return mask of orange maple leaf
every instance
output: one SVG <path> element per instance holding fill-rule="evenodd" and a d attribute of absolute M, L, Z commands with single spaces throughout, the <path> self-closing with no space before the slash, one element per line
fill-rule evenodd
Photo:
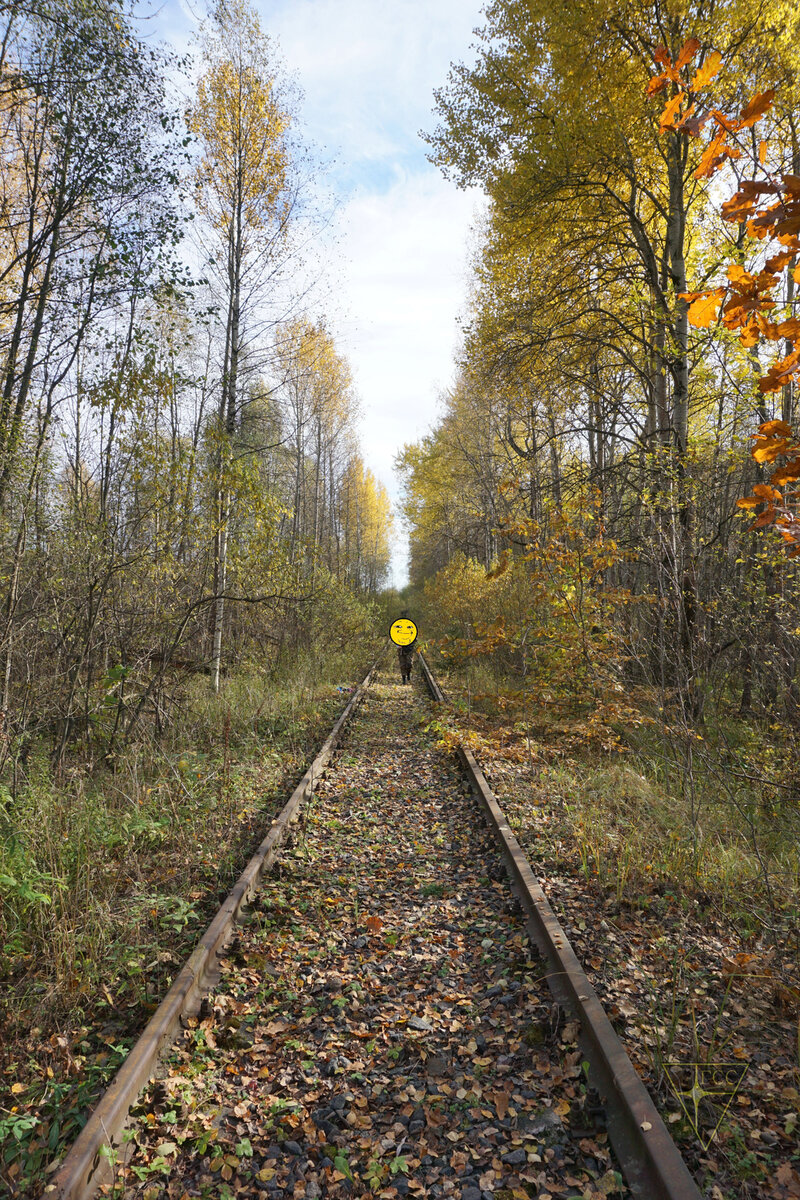
<path fill-rule="evenodd" d="M 780 241 L 794 237 L 800 233 L 800 203 L 788 206 L 784 206 L 787 215 L 775 225 L 774 234 Z"/>
<path fill-rule="evenodd" d="M 756 435 L 757 440 L 751 452 L 753 458 L 760 463 L 773 462 L 780 456 L 784 454 L 791 448 L 789 439 L 781 437 L 777 438 L 760 437 L 760 435 Z"/>
<path fill-rule="evenodd" d="M 680 70 L 692 60 L 702 44 L 696 37 L 690 37 L 685 41 L 678 54 L 675 60 L 674 66 L 676 70 Z"/>
<path fill-rule="evenodd" d="M 755 277 L 740 264 L 732 263 L 727 270 L 727 276 L 733 287 L 742 292 L 749 290 L 755 285 Z"/>
<path fill-rule="evenodd" d="M 754 317 L 761 335 L 768 340 L 775 341 L 779 339 L 778 326 L 762 314 L 758 313 Z"/>
<path fill-rule="evenodd" d="M 676 131 L 684 133 L 692 137 L 698 137 L 708 120 L 708 116 L 697 116 L 693 115 L 695 111 L 695 105 L 692 103 L 675 126 Z"/>
<path fill-rule="evenodd" d="M 712 109 L 710 114 L 715 120 L 721 130 L 728 132 L 736 132 L 738 128 L 737 121 L 724 113 L 718 109 Z"/>
<path fill-rule="evenodd" d="M 688 118 L 688 114 L 681 122 L 679 127 L 681 131 L 693 137 L 698 137 L 707 123 L 708 119 L 707 115 Z"/>
<path fill-rule="evenodd" d="M 758 344 L 760 336 L 759 326 L 754 318 L 751 317 L 741 331 L 739 336 L 741 344 L 746 348 L 751 348 Z"/>
<path fill-rule="evenodd" d="M 774 236 L 775 226 L 780 214 L 786 210 L 779 200 L 776 204 L 770 206 L 747 222 L 747 230 L 750 236 L 760 239 Z"/>
<path fill-rule="evenodd" d="M 795 457 L 775 470 L 770 478 L 773 485 L 782 485 L 788 482 L 793 482 L 800 478 L 800 457 Z"/>
<path fill-rule="evenodd" d="M 733 285 L 733 293 L 725 304 L 722 310 L 722 324 L 726 329 L 733 330 L 741 328 L 750 324 L 754 315 L 758 315 L 769 310 L 775 306 L 776 302 L 769 294 L 761 294 L 762 285 L 755 279 L 751 284 L 744 282 L 739 286 Z"/>
<path fill-rule="evenodd" d="M 782 271 L 789 265 L 799 247 L 795 246 L 781 251 L 765 261 L 765 270 L 775 273 Z"/>
<path fill-rule="evenodd" d="M 780 322 L 777 326 L 777 332 L 778 336 L 792 340 L 797 340 L 800 336 L 800 319 L 793 317 Z"/>
<path fill-rule="evenodd" d="M 727 158 L 734 159 L 740 157 L 740 153 L 736 148 L 731 146 L 727 143 L 724 129 L 718 132 L 707 145 L 693 176 L 697 179 L 709 177 L 715 173 Z"/>
<path fill-rule="evenodd" d="M 777 515 L 777 511 L 771 504 L 749 527 L 750 530 L 765 527 L 775 521 Z"/>
<path fill-rule="evenodd" d="M 648 84 L 646 93 L 648 97 L 652 97 L 664 90 L 669 86 L 670 80 L 669 76 L 663 73 L 652 77 Z"/>
<path fill-rule="evenodd" d="M 777 489 L 769 485 L 760 483 L 753 486 L 753 494 L 758 497 L 763 501 L 770 502 L 774 500 L 780 501 L 783 497 L 781 492 Z"/>
<path fill-rule="evenodd" d="M 737 500 L 737 506 L 743 509 L 753 509 L 764 503 L 769 506 L 762 517 L 768 514 L 771 521 L 777 513 L 773 502 L 781 502 L 783 498 L 782 494 L 777 488 L 764 484 L 755 484 L 752 495 Z"/>
<path fill-rule="evenodd" d="M 673 98 L 669 100 L 661 114 L 660 121 L 660 132 L 677 131 L 677 125 L 676 120 L 682 103 L 685 98 L 685 93 L 681 91 L 676 94 Z"/>
<path fill-rule="evenodd" d="M 757 434 L 753 437 L 764 436 L 776 436 L 791 437 L 793 432 L 792 427 L 786 422 L 781 419 L 773 419 L 761 424 Z M 758 488 L 764 485 L 757 485 Z"/>
<path fill-rule="evenodd" d="M 763 194 L 780 194 L 780 187 L 775 184 L 745 180 L 735 194 L 722 204 L 721 210 L 724 219 L 731 221 L 742 221 L 751 216 L 759 203 L 759 197 Z"/>
<path fill-rule="evenodd" d="M 766 393 L 778 390 L 791 381 L 796 376 L 800 375 L 800 348 L 799 348 L 772 366 L 765 376 L 759 380 L 759 388 L 762 393 Z"/>

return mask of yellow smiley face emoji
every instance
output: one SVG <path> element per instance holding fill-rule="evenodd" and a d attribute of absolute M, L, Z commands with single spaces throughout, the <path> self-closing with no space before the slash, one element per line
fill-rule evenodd
<path fill-rule="evenodd" d="M 405 618 L 400 618 L 392 623 L 389 632 L 390 638 L 395 645 L 400 646 L 407 646 L 411 644 L 416 640 L 418 632 L 416 624 L 412 620 Z"/>

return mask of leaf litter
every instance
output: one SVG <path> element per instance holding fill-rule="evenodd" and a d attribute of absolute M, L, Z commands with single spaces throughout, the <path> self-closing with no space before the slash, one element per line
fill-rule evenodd
<path fill-rule="evenodd" d="M 534 866 L 562 925 L 640 1077 L 644 1080 L 685 1160 L 710 1200 L 798 1200 L 800 1196 L 800 1036 L 798 987 L 780 984 L 782 975 L 773 948 L 743 944 L 720 912 L 700 910 L 696 900 L 680 905 L 672 894 L 644 896 L 637 904 L 586 874 L 546 763 L 525 762 L 512 748 L 484 735 L 479 752 L 507 818 Z"/>
<path fill-rule="evenodd" d="M 600 1106 L 586 1084 L 574 1022 L 564 1023 L 544 983 L 545 966 L 530 943 L 489 832 L 450 759 L 431 739 L 427 702 L 412 690 L 385 682 L 375 685 L 355 719 L 335 768 L 321 781 L 289 849 L 262 888 L 222 965 L 221 981 L 133 1112 L 131 1159 L 118 1167 L 118 1184 L 128 1198 L 265 1196 L 288 1197 L 453 1197 L 457 1200 L 523 1200 L 527 1197 L 593 1200 L 629 1195 L 611 1152 Z"/>

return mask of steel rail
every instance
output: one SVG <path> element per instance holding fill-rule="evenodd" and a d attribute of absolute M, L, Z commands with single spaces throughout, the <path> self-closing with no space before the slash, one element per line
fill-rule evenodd
<path fill-rule="evenodd" d="M 231 939 L 240 911 L 252 898 L 264 874 L 274 862 L 293 822 L 298 818 L 303 801 L 309 797 L 330 760 L 345 727 L 366 692 L 378 666 L 377 660 L 338 718 L 320 750 L 179 973 L 59 1167 L 45 1192 L 58 1200 L 91 1200 L 100 1186 L 113 1180 L 116 1158 L 121 1155 L 120 1141 L 131 1107 L 154 1072 L 161 1055 L 171 1046 L 186 1019 L 197 1011 L 204 993 L 214 985 L 219 955 Z"/>
<path fill-rule="evenodd" d="M 474 792 L 478 796 L 503 855 L 512 886 L 528 917 L 528 932 L 548 965 L 547 982 L 556 1000 L 579 1020 L 579 1044 L 589 1064 L 589 1080 L 603 1099 L 609 1136 L 630 1190 L 638 1200 L 701 1200 L 702 1196 L 640 1077 L 627 1055 L 527 859 L 473 754 L 461 745 L 456 751 Z M 439 702 L 444 696 L 427 661 L 419 654 L 424 679 L 433 698 Z"/>
<path fill-rule="evenodd" d="M 424 679 L 433 699 L 438 702 L 442 703 L 446 703 L 446 698 L 421 649 L 418 654 L 422 670 Z"/>

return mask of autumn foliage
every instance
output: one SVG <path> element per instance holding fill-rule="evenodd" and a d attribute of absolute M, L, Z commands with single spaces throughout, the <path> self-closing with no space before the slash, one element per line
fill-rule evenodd
<path fill-rule="evenodd" d="M 748 159 L 759 178 L 741 178 L 737 167 L 738 189 L 721 206 L 721 217 L 753 242 L 753 263 L 750 270 L 735 261 L 727 267 L 726 284 L 681 295 L 688 304 L 688 321 L 695 328 L 709 328 L 717 319 L 724 329 L 737 333 L 742 345 L 760 359 L 761 348 L 784 343 L 776 357 L 757 382 L 762 396 L 777 392 L 800 380 L 800 320 L 793 315 L 779 316 L 781 286 L 790 271 L 793 283 L 800 283 L 797 255 L 800 250 L 800 175 L 771 171 L 767 165 L 767 142 L 761 139 L 755 155 L 743 135 L 773 106 L 774 88 L 754 95 L 735 117 L 718 110 L 702 94 L 719 72 L 723 60 L 718 51 L 711 51 L 689 79 L 689 67 L 702 47 L 696 38 L 687 39 L 673 62 L 665 48 L 659 45 L 654 56 L 661 70 L 648 84 L 649 97 L 673 90 L 660 118 L 660 130 L 697 139 L 709 125 L 712 131 L 694 173 L 695 179 L 710 179 L 726 164 Z M 760 483 L 736 503 L 743 509 L 763 508 L 752 527 L 757 528 L 775 524 L 794 556 L 800 554 L 800 517 L 784 488 L 800 478 L 800 444 L 786 420 L 763 421 L 755 437 L 751 455 L 758 464 L 777 464 L 767 483 Z"/>
<path fill-rule="evenodd" d="M 619 727 L 642 724 L 642 717 L 621 681 L 629 656 L 624 631 L 629 622 L 625 611 L 638 602 L 627 588 L 611 585 L 609 577 L 626 555 L 602 530 L 583 528 L 584 512 L 576 508 L 575 513 L 558 515 L 547 532 L 531 519 L 519 518 L 502 529 L 505 548 L 488 572 L 477 560 L 458 554 L 424 586 L 426 606 L 441 633 L 439 649 L 444 661 L 472 678 L 472 666 L 478 686 L 473 699 L 488 699 L 490 711 L 500 707 L 529 721 L 533 712 L 547 724 L 548 736 L 570 746 L 589 746 L 608 751 L 621 751 Z M 488 684 L 488 675 L 479 666 L 490 661 L 513 686 L 505 696 L 481 694 L 481 682 Z"/>

